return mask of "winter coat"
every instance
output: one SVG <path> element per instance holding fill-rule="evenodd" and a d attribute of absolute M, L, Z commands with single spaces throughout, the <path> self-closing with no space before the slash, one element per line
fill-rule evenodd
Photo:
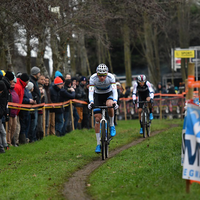
<path fill-rule="evenodd" d="M 19 97 L 15 90 L 13 89 L 15 88 L 11 88 L 10 91 L 10 92 L 12 96 L 12 102 L 15 103 L 19 103 Z M 14 118 L 17 114 L 18 110 L 19 109 L 11 109 L 10 112 L 10 116 Z"/>
<path fill-rule="evenodd" d="M 10 92 L 10 82 L 8 78 L 4 76 L 1 81 L 4 83 L 5 87 L 5 88 L 2 94 L 2 97 L 6 98 L 6 103 L 5 101 L 4 105 L 6 108 L 4 114 L 6 117 L 8 113 L 10 116 L 10 109 L 7 108 L 7 106 L 8 102 L 12 102 L 12 96 Z"/>
<path fill-rule="evenodd" d="M 34 85 L 34 89 L 32 93 L 33 99 L 36 100 L 37 104 L 40 104 L 41 102 L 41 96 L 40 91 L 38 85 L 37 79 L 33 76 L 31 74 L 30 79 L 30 80 Z"/>
<path fill-rule="evenodd" d="M 19 97 L 19 103 L 22 104 L 24 95 L 24 91 L 27 84 L 25 84 L 27 83 L 23 81 L 19 78 L 17 78 L 17 83 L 15 84 L 15 88 L 14 89 L 18 95 Z M 20 110 L 18 110 L 17 115 L 19 115 Z"/>
<path fill-rule="evenodd" d="M 52 103 L 58 103 L 62 102 L 60 100 L 60 87 L 59 89 L 56 85 L 52 85 L 51 87 L 50 85 L 50 95 Z M 56 114 L 63 113 L 63 108 L 56 108 L 51 110 L 52 112 L 53 110 Z"/>

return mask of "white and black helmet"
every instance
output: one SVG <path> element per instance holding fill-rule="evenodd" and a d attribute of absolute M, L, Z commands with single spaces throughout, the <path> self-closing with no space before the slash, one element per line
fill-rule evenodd
<path fill-rule="evenodd" d="M 104 64 L 99 64 L 97 68 L 96 67 L 96 72 L 99 74 L 107 74 L 108 72 L 108 67 Z"/>
<path fill-rule="evenodd" d="M 146 76 L 144 75 L 140 75 L 137 77 L 138 81 L 139 82 L 146 82 Z"/>

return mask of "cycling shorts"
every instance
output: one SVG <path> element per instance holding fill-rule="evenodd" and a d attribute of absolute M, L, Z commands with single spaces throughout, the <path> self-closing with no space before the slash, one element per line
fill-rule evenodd
<path fill-rule="evenodd" d="M 102 94 L 94 93 L 94 106 L 104 106 L 106 105 L 106 101 L 110 99 L 113 100 L 113 95 L 111 90 L 110 92 Z M 97 108 L 96 108 L 93 110 L 94 114 L 101 113 L 101 109 Z"/>
<path fill-rule="evenodd" d="M 149 97 L 149 93 L 148 92 L 148 96 L 146 92 L 145 95 L 139 95 L 138 98 L 138 102 L 141 101 L 146 101 L 146 98 Z M 143 108 L 144 103 L 137 103 L 139 104 L 138 107 L 139 108 Z"/>

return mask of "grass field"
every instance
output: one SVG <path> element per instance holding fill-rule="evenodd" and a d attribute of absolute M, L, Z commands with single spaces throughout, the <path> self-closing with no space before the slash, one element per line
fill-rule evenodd
<path fill-rule="evenodd" d="M 196 198 L 200 196 L 199 185 L 193 184 L 189 195 L 185 193 L 185 180 L 182 179 L 182 168 L 180 163 L 181 143 L 181 133 L 183 121 L 179 120 L 154 120 L 152 126 L 152 131 L 170 128 L 172 124 L 178 124 L 178 127 L 172 128 L 137 145 L 129 149 L 122 152 L 107 162 L 92 174 L 87 181 L 92 185 L 88 188 L 88 192 L 96 199 L 171 199 Z M 13 147 L 4 154 L 0 154 L 0 200 L 15 199 L 42 199 L 64 199 L 62 193 L 64 184 L 74 171 L 78 170 L 91 161 L 97 159 L 100 155 L 95 154 L 94 150 L 96 146 L 96 137 L 93 130 L 86 130 L 85 129 L 71 132 L 63 137 L 49 136 L 40 141 L 36 142 L 32 144 L 22 145 L 17 148 Z M 111 142 L 110 150 L 130 142 L 135 139 L 142 136 L 138 135 L 139 127 L 138 120 L 129 120 L 127 121 L 119 121 L 117 128 L 117 134 Z"/>

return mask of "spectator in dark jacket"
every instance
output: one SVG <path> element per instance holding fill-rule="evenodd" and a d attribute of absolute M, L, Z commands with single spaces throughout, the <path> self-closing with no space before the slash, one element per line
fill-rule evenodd
<path fill-rule="evenodd" d="M 52 103 L 59 103 L 60 101 L 60 91 L 63 86 L 63 81 L 59 76 L 54 79 L 54 84 L 50 86 L 50 94 Z M 57 136 L 61 136 L 62 135 L 63 119 L 63 108 L 57 108 L 53 109 L 55 110 L 55 131 Z"/>
<path fill-rule="evenodd" d="M 66 80 L 65 83 L 64 88 L 61 89 L 60 94 L 61 98 L 61 102 L 67 101 L 71 99 L 74 99 L 75 97 L 75 92 L 74 88 L 71 87 L 71 82 L 68 81 L 70 80 Z M 70 106 L 66 106 L 64 109 L 64 122 L 62 130 L 62 135 L 65 135 L 67 131 L 66 128 L 67 130 L 68 121 L 70 113 Z"/>
<path fill-rule="evenodd" d="M 31 118 L 31 114 L 29 113 L 33 111 L 29 111 L 21 110 L 20 113 L 20 123 L 21 127 L 20 134 L 20 138 L 19 140 L 20 144 L 24 144 L 29 142 L 28 133 L 29 133 Z M 22 104 L 36 104 L 36 102 L 32 97 L 32 92 L 34 88 L 32 87 L 34 87 L 32 82 L 28 82 L 28 83 L 24 91 L 24 96 Z"/>
<path fill-rule="evenodd" d="M 3 116 L 5 120 L 5 121 L 9 121 L 9 117 L 10 113 L 9 110 L 11 109 L 7 109 L 7 106 L 8 102 L 12 102 L 12 96 L 10 92 L 10 85 L 13 83 L 14 79 L 14 74 L 12 72 L 8 71 L 7 71 L 4 77 L 2 77 L 2 82 L 4 83 L 5 87 L 5 88 L 2 94 L 3 95 L 1 96 L 6 98 L 6 102 L 4 102 L 5 110 L 4 116 Z M 7 143 L 6 137 L 6 133 L 4 125 L 2 123 L 2 126 L 0 128 L 0 133 L 1 135 L 0 140 L 2 140 L 2 145 L 3 143 L 4 148 L 9 149 L 9 147 Z"/>
<path fill-rule="evenodd" d="M 50 95 L 50 91 L 49 87 L 50 89 L 50 84 L 49 84 L 50 82 L 49 77 L 46 76 L 45 79 L 44 87 L 45 93 L 45 102 L 46 104 L 51 103 L 52 103 L 51 100 Z M 49 121 L 50 115 L 50 111 L 51 110 L 47 109 L 45 111 L 46 124 L 45 125 L 45 134 L 46 136 L 49 135 L 49 123 L 50 119 Z M 55 128 L 55 123 L 54 126 Z"/>
<path fill-rule="evenodd" d="M 36 100 L 36 104 L 40 104 L 41 100 L 40 102 L 41 96 L 40 91 L 38 85 L 38 79 L 40 76 L 40 69 L 37 67 L 35 66 L 31 68 L 31 72 L 30 81 L 31 82 L 34 84 L 34 89 L 32 93 L 33 99 L 34 100 Z M 35 116 L 31 119 L 31 122 L 29 134 L 29 139 L 30 141 L 28 142 L 32 142 L 37 141 L 36 133 L 37 129 L 38 115 L 38 111 L 36 108 L 35 112 Z"/>
<path fill-rule="evenodd" d="M 80 80 L 79 86 L 76 91 L 76 99 L 83 101 L 85 101 L 87 97 L 86 88 L 86 77 L 82 76 Z M 79 115 L 78 127 L 79 129 L 82 128 L 83 113 L 83 109 L 84 105 L 81 103 L 77 103 L 76 106 L 77 111 Z"/>

